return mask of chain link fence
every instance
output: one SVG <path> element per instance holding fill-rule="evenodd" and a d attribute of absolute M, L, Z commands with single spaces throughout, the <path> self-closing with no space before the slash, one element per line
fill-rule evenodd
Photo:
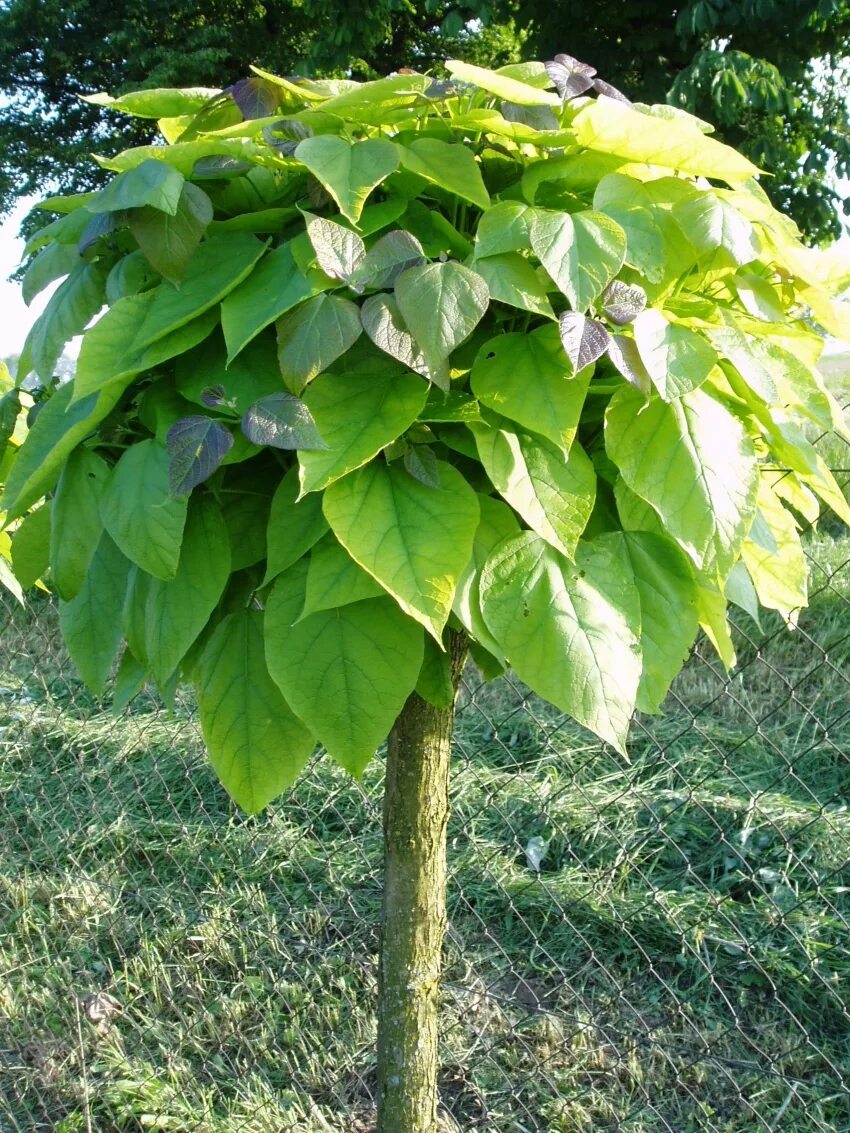
<path fill-rule="evenodd" d="M 811 567 L 811 603 L 794 634 L 768 615 L 758 627 L 742 613 L 734 630 L 740 663 L 730 676 L 700 642 L 660 716 L 636 718 L 628 763 L 509 678 L 487 685 L 469 668 L 462 687 L 453 766 L 453 814 L 449 834 L 450 916 L 442 1022 L 441 1124 L 445 1131 L 684 1133 L 850 1132 L 850 539 L 828 518 L 805 536 Z M 374 1018 L 380 897 L 382 760 L 376 758 L 359 784 L 319 756 L 291 793 L 262 816 L 247 819 L 230 804 L 203 755 L 191 698 L 181 690 L 171 712 L 147 691 L 119 718 L 83 688 L 65 657 L 50 599 L 36 597 L 26 611 L 6 600 L 0 616 L 0 1133 L 169 1131 L 173 1133 L 367 1133 L 374 1128 Z M 850 481 L 848 447 L 830 436 L 819 443 L 841 483 Z"/>

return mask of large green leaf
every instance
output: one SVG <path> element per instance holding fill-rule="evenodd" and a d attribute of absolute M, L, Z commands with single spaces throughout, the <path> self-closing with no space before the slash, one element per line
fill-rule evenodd
<path fill-rule="evenodd" d="M 404 612 L 425 626 L 439 642 L 450 611 L 458 579 L 471 556 L 473 540 L 479 517 L 477 497 L 462 475 L 448 464 L 440 463 L 441 489 L 428 488 L 399 467 L 374 462 L 331 485 L 325 492 L 324 511 L 332 530 L 349 554 L 395 598 Z"/>
<path fill-rule="evenodd" d="M 717 352 L 697 332 L 679 324 L 669 322 L 659 311 L 650 308 L 638 315 L 632 323 L 634 338 L 640 358 L 660 396 L 666 401 L 670 401 L 700 386 L 706 379 L 718 360 Z"/>
<path fill-rule="evenodd" d="M 386 593 L 376 580 L 360 567 L 332 535 L 328 535 L 313 548 L 309 559 L 303 609 L 299 617 L 305 617 L 318 611 L 329 610 L 351 603 L 382 596 Z"/>
<path fill-rule="evenodd" d="M 106 462 L 92 450 L 79 446 L 67 458 L 53 498 L 51 539 L 49 556 L 52 585 L 64 600 L 71 600 L 82 588 L 90 562 L 100 540 L 103 528 L 100 512 L 100 504 L 110 471 Z"/>
<path fill-rule="evenodd" d="M 275 249 L 265 257 L 247 279 L 225 297 L 221 307 L 221 320 L 228 352 L 228 360 L 232 361 L 259 332 L 290 309 L 322 291 L 330 284 L 324 273 L 311 270 L 304 271 L 295 263 L 290 242 Z"/>
<path fill-rule="evenodd" d="M 484 280 L 488 287 L 491 299 L 549 318 L 555 318 L 547 293 L 547 285 L 541 277 L 540 269 L 535 269 L 525 257 L 514 251 L 473 260 L 470 265 Z"/>
<path fill-rule="evenodd" d="M 589 384 L 590 369 L 575 375 L 563 349 L 557 326 L 545 326 L 533 332 L 500 335 L 487 342 L 480 350 L 471 371 L 471 388 L 481 402 L 502 415 L 548 438 L 566 450 L 574 439 Z"/>
<path fill-rule="evenodd" d="M 268 669 L 293 709 L 336 761 L 358 776 L 387 735 L 417 680 L 423 657 L 423 629 L 401 611 L 391 597 L 372 598 L 312 614 L 297 621 L 303 601 L 303 574 L 297 571 L 280 576 L 267 602 L 265 635 Z"/>
<path fill-rule="evenodd" d="M 131 211 L 128 219 L 129 226 L 147 260 L 160 274 L 173 283 L 178 284 L 207 227 L 213 219 L 213 206 L 207 194 L 197 186 L 187 182 L 183 186 L 174 214 L 150 206 Z"/>
<path fill-rule="evenodd" d="M 491 634 L 485 623 L 481 612 L 479 587 L 481 571 L 497 545 L 505 539 L 519 534 L 521 529 L 514 513 L 502 500 L 479 494 L 480 520 L 474 536 L 472 557 L 459 578 L 453 605 L 453 612 L 470 635 L 494 656 L 504 663 L 505 660 L 500 647 Z"/>
<path fill-rule="evenodd" d="M 179 288 L 166 281 L 153 291 L 153 298 L 139 327 L 133 343 L 134 352 L 171 333 L 214 306 L 247 277 L 264 251 L 265 245 L 247 232 L 212 237 L 202 243 L 189 262 Z"/>
<path fill-rule="evenodd" d="M 366 254 L 365 244 L 361 236 L 344 225 L 305 211 L 306 230 L 320 269 L 332 279 L 350 283 Z"/>
<path fill-rule="evenodd" d="M 490 206 L 490 199 L 481 174 L 480 168 L 471 149 L 467 145 L 448 143 L 435 138 L 426 137 L 416 139 L 408 145 L 400 148 L 401 160 L 403 167 L 446 190 L 455 196 L 471 202 L 484 211 Z"/>
<path fill-rule="evenodd" d="M 405 323 L 394 296 L 380 293 L 371 296 L 362 303 L 360 310 L 361 322 L 368 336 L 381 350 L 402 363 L 405 367 L 428 377 L 428 364 Z"/>
<path fill-rule="evenodd" d="M 217 311 L 211 309 L 146 346 L 138 348 L 135 341 L 138 328 L 154 304 L 157 292 L 149 291 L 120 298 L 84 335 L 78 360 L 74 385 L 76 401 L 114 382 L 121 381 L 126 385 L 138 374 L 150 369 L 173 357 L 189 351 L 209 335 L 218 321 Z"/>
<path fill-rule="evenodd" d="M 22 353 L 17 376 L 20 382 L 33 368 L 46 385 L 52 378 L 56 364 L 67 342 L 82 332 L 88 323 L 100 309 L 104 301 L 105 289 L 105 275 L 101 264 L 80 262 L 54 292 L 44 310 L 28 334 Z M 23 364 L 23 359 L 29 359 L 29 365 Z"/>
<path fill-rule="evenodd" d="M 321 135 L 304 139 L 295 149 L 295 157 L 308 168 L 334 198 L 343 214 L 353 223 L 357 223 L 369 194 L 398 167 L 400 155 L 398 147 L 386 140 L 374 138 L 353 143 L 335 135 Z"/>
<path fill-rule="evenodd" d="M 6 511 L 8 520 L 18 517 L 53 488 L 70 453 L 113 409 L 127 386 L 127 381 L 118 381 L 106 386 L 97 393 L 70 404 L 75 386 L 72 381 L 56 391 L 40 411 L 24 443 L 17 452 L 2 498 L 2 509 Z"/>
<path fill-rule="evenodd" d="M 144 90 L 130 92 L 114 97 L 105 92 L 82 96 L 83 100 L 92 104 L 144 118 L 169 118 L 195 114 L 221 92 L 212 88 L 153 88 Z"/>
<path fill-rule="evenodd" d="M 182 174 L 165 162 L 148 159 L 131 169 L 117 175 L 85 205 L 89 211 L 95 213 L 107 213 L 148 206 L 173 216 L 177 214 L 184 181 Z"/>
<path fill-rule="evenodd" d="M 300 393 L 308 382 L 324 371 L 356 342 L 362 332 L 359 309 L 355 303 L 336 295 L 317 294 L 287 313 L 277 321 L 278 355 L 281 372 L 288 387 L 295 393 Z"/>
<path fill-rule="evenodd" d="M 212 137 L 167 145 L 136 146 L 109 157 L 96 156 L 99 166 L 118 172 L 132 169 L 151 159 L 166 163 L 186 177 L 201 175 L 201 169 L 195 167 L 209 159 L 213 164 L 213 172 L 206 171 L 207 176 L 226 175 L 229 170 L 234 168 L 241 173 L 257 161 L 268 160 L 256 142 L 243 138 Z"/>
<path fill-rule="evenodd" d="M 685 173 L 724 180 L 733 185 L 741 184 L 758 173 L 758 169 L 745 157 L 733 149 L 703 134 L 697 125 L 642 112 L 622 102 L 603 96 L 582 106 L 571 122 L 578 144 L 589 149 L 616 155 L 629 161 L 650 163 Z"/>
<path fill-rule="evenodd" d="M 54 280 L 64 277 L 81 264 L 81 259 L 76 246 L 72 244 L 51 243 L 31 261 L 24 275 L 21 285 L 24 302 L 28 306 L 37 295 Z"/>
<path fill-rule="evenodd" d="M 760 334 L 762 325 L 746 323 L 742 325 L 708 328 L 705 333 L 711 342 L 734 366 L 747 385 L 770 407 L 788 406 L 808 417 L 822 428 L 828 430 L 835 426 L 833 403 L 819 376 L 807 363 L 804 356 L 795 354 L 793 350 Z"/>
<path fill-rule="evenodd" d="M 214 333 L 195 348 L 182 353 L 175 361 L 174 385 L 181 396 L 198 405 L 208 405 L 209 390 L 213 389 L 241 416 L 260 398 L 283 390 L 283 383 L 277 359 L 277 351 L 273 335 L 269 333 L 253 339 L 233 361 L 228 363 L 226 351 L 220 334 Z"/>
<path fill-rule="evenodd" d="M 323 102 L 321 108 L 322 112 L 358 122 L 372 122 L 382 124 L 385 111 L 422 102 L 422 95 L 430 84 L 430 79 L 425 75 L 402 73 L 363 83 L 350 83 L 340 92 Z"/>
<path fill-rule="evenodd" d="M 475 243 L 475 258 L 480 259 L 511 252 L 531 249 L 531 226 L 538 210 L 524 203 L 512 201 L 500 201 L 495 204 L 482 215 L 478 224 Z"/>
<path fill-rule="evenodd" d="M 23 588 L 28 589 L 37 583 L 46 572 L 49 564 L 49 551 L 51 535 L 51 509 L 48 503 L 27 514 L 17 527 L 11 541 L 11 552 L 13 569 L 16 577 Z"/>
<path fill-rule="evenodd" d="M 269 581 L 298 561 L 329 529 L 322 510 L 322 497 L 318 494 L 311 494 L 299 500 L 299 481 L 297 469 L 293 468 L 284 477 L 273 496 L 267 530 L 267 567 L 265 581 Z"/>
<path fill-rule="evenodd" d="M 530 237 L 533 250 L 574 311 L 583 312 L 598 298 L 623 265 L 626 251 L 626 237 L 621 227 L 603 213 L 587 211 L 571 214 L 537 209 L 531 225 Z"/>
<path fill-rule="evenodd" d="M 265 657 L 263 617 L 259 611 L 245 610 L 227 616 L 217 628 L 206 645 L 198 661 L 195 676 L 202 732 L 211 761 L 224 787 L 239 806 L 249 813 L 256 813 L 293 783 L 312 752 L 315 741 L 299 719 L 295 716 L 268 672 Z"/>
<path fill-rule="evenodd" d="M 489 292 L 482 276 L 457 262 L 438 262 L 409 269 L 401 274 L 395 284 L 395 294 L 402 317 L 426 359 L 432 381 L 445 390 L 449 385 L 448 360 L 453 350 L 470 335 L 486 312 L 489 301 Z"/>
<path fill-rule="evenodd" d="M 343 374 L 325 374 L 312 383 L 305 393 L 304 400 L 314 419 L 320 435 L 328 447 L 324 450 L 299 453 L 302 494 L 317 491 L 364 464 L 408 429 L 425 405 L 429 387 L 422 379 L 380 359 L 374 365 L 364 364 L 362 370 Z"/>
<path fill-rule="evenodd" d="M 472 84 L 511 103 L 523 106 L 547 106 L 556 109 L 560 108 L 561 98 L 554 92 L 543 90 L 504 74 L 454 59 L 446 60 L 445 65 L 450 74 L 463 82 Z"/>
<path fill-rule="evenodd" d="M 647 403 L 640 393 L 626 386 L 613 397 L 607 411 L 605 429 L 606 448 L 629 488 L 655 508 L 667 531 L 706 573 L 724 579 L 740 555 L 740 549 L 754 518 L 758 473 L 753 445 L 740 421 L 700 388 L 670 403 L 654 397 Z"/>
<path fill-rule="evenodd" d="M 472 424 L 479 456 L 490 480 L 500 494 L 538 534 L 569 558 L 574 556 L 578 541 L 590 517 L 596 497 L 596 476 L 593 465 L 580 445 L 573 443 L 568 454 L 561 448 L 545 440 L 482 425 Z"/>
<path fill-rule="evenodd" d="M 121 620 L 130 565 L 108 534 L 104 532 L 92 558 L 82 587 L 72 600 L 60 603 L 59 615 L 62 634 L 69 653 L 84 681 L 96 696 L 102 693 L 120 642 L 122 633 Z"/>
<path fill-rule="evenodd" d="M 200 496 L 190 501 L 176 576 L 170 581 L 152 579 L 148 587 L 145 609 L 146 660 L 150 671 L 160 684 L 166 683 L 203 629 L 221 597 L 230 574 L 231 561 L 227 528 L 217 505 L 210 496 Z"/>
<path fill-rule="evenodd" d="M 622 571 L 620 558 L 604 545 L 583 544 L 573 565 L 544 541 L 529 531 L 499 544 L 482 572 L 480 586 L 483 618 L 518 676 L 531 688 L 623 753 L 640 680 L 640 601 L 634 582 Z"/>
<path fill-rule="evenodd" d="M 114 468 L 101 500 L 101 515 L 106 529 L 119 547 L 129 559 L 154 577 L 169 581 L 176 576 L 187 509 L 187 498 L 172 496 L 169 484 L 169 457 L 164 447 L 152 438 L 136 443 L 126 450 Z"/>
<path fill-rule="evenodd" d="M 607 534 L 594 542 L 610 550 L 613 558 L 620 555 L 626 575 L 633 577 L 640 599 L 640 630 L 642 657 L 642 671 L 636 706 L 642 711 L 652 713 L 658 712 L 673 680 L 684 664 L 698 629 L 698 590 L 691 562 L 675 543 L 665 536 L 644 531 L 632 531 Z"/>
<path fill-rule="evenodd" d="M 711 256 L 717 249 L 724 249 L 735 263 L 743 265 L 757 258 L 760 252 L 760 246 L 752 223 L 737 210 L 731 202 L 710 191 L 704 191 L 693 197 L 684 199 L 674 206 L 673 217 L 687 234 L 690 241 L 701 257 Z"/>
<path fill-rule="evenodd" d="M 692 200 L 698 192 L 693 185 L 681 179 L 667 177 L 645 182 L 617 172 L 604 176 L 596 187 L 593 199 L 594 208 L 608 215 L 621 226 L 627 238 L 626 261 L 652 283 L 669 283 L 691 267 L 697 258 L 689 237 L 689 229 L 680 225 L 673 210 L 676 204 Z"/>
<path fill-rule="evenodd" d="M 121 613 L 121 629 L 129 651 L 143 664 L 147 665 L 147 597 L 151 586 L 155 581 L 150 575 L 131 564 L 129 572 L 126 592 Z"/>
<path fill-rule="evenodd" d="M 757 520 L 742 548 L 742 559 L 752 580 L 760 605 L 777 610 L 793 625 L 799 609 L 807 604 L 809 568 L 794 517 L 766 481 L 766 477 L 760 477 Z M 762 529 L 766 537 L 758 537 Z"/>

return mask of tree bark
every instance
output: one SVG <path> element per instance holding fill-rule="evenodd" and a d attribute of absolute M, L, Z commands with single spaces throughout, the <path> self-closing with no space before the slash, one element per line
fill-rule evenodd
<path fill-rule="evenodd" d="M 448 793 L 450 749 L 455 707 L 437 708 L 414 693 L 409 697 L 389 736 L 384 807 L 384 884 L 378 1015 L 378 1133 L 437 1133 L 438 1022 L 442 949 L 446 926 L 446 832 L 449 809 Z M 466 655 L 466 636 L 452 631 L 449 647 L 453 689 L 456 693 Z"/>

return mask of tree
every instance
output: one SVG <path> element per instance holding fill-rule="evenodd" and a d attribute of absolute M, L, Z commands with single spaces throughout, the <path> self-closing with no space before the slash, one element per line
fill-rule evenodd
<path fill-rule="evenodd" d="M 385 810 L 385 883 L 379 1007 L 379 1127 L 383 1133 L 435 1133 L 439 962 L 445 923 L 445 836 L 453 704 L 467 649 L 489 678 L 510 666 L 532 688 L 624 754 L 633 711 L 657 713 L 701 626 L 726 665 L 734 664 L 726 602 L 779 610 L 791 625 L 807 594 L 798 518 L 815 521 L 820 500 L 849 522 L 850 508 L 799 425 L 844 429 L 840 412 L 813 367 L 823 342 L 811 324 L 839 330 L 845 317 L 825 286 L 831 261 L 803 247 L 791 222 L 771 207 L 748 160 L 665 106 L 639 109 L 615 97 L 591 68 L 565 56 L 492 70 L 449 60 L 449 84 L 412 72 L 370 82 L 297 80 L 257 73 L 212 102 L 191 90 L 138 92 L 112 103 L 126 112 L 160 118 L 171 145 L 128 149 L 103 163 L 113 175 L 103 190 L 45 202 L 59 217 L 30 238 L 27 293 L 65 276 L 22 351 L 18 380 L 34 369 L 47 388 L 21 428 L 28 397 L 10 388 L 0 410 L 9 449 L 0 468 L 12 566 L 23 588 L 42 578 L 58 593 L 62 634 L 86 684 L 101 696 L 123 639 L 113 694 L 120 708 L 151 678 L 167 698 L 182 679 L 195 685 L 206 748 L 225 787 L 244 810 L 256 812 L 292 783 L 317 744 L 356 776 L 388 734 Z M 51 385 L 55 358 L 106 302 L 108 310 L 85 332 L 74 379 Z"/>
<path fill-rule="evenodd" d="M 285 75 L 295 72 L 369 78 L 406 66 L 424 71 L 452 53 L 491 65 L 547 55 L 564 47 L 579 58 L 590 58 L 611 83 L 648 102 L 670 101 L 715 124 L 720 136 L 773 175 L 764 186 L 776 206 L 793 217 L 811 242 L 835 239 L 842 231 L 841 200 L 834 179 L 850 175 L 850 149 L 846 95 L 850 5 L 844 0 L 622 0 L 543 2 L 539 0 L 468 0 L 458 7 L 449 0 L 424 0 L 352 6 L 329 0 L 270 5 L 207 3 L 202 6 L 156 0 L 143 6 L 85 0 L 71 6 L 59 0 L 12 0 L 0 9 L 0 95 L 10 102 L 0 123 L 0 149 L 7 157 L 0 175 L 0 213 L 19 195 L 36 191 L 52 180 L 62 192 L 78 191 L 103 181 L 86 157 L 96 137 L 100 153 L 114 153 L 120 143 L 154 141 L 153 122 L 136 122 L 131 133 L 104 109 L 79 102 L 78 97 L 106 89 L 116 94 L 145 87 L 226 86 L 244 76 L 252 63 Z"/>

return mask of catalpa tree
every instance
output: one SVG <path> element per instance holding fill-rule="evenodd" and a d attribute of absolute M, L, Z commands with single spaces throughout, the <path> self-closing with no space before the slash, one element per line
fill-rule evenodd
<path fill-rule="evenodd" d="M 795 226 L 770 206 L 750 161 L 713 139 L 706 124 L 669 107 L 633 105 L 585 65 L 564 56 L 490 71 L 451 60 L 447 82 L 409 72 L 370 82 L 287 80 L 261 71 L 223 92 L 156 90 L 97 100 L 127 114 L 158 119 L 164 142 L 100 161 L 114 176 L 100 192 L 45 201 L 56 218 L 29 240 L 25 297 L 64 277 L 27 340 L 17 380 L 34 371 L 43 385 L 25 440 L 19 416 L 31 398 L 13 389 L 2 399 L 4 507 L 13 569 L 24 586 L 41 579 L 58 594 L 62 634 L 85 682 L 101 695 L 123 642 L 113 695 L 121 707 L 151 678 L 167 696 L 180 680 L 195 686 L 206 749 L 223 784 L 243 810 L 257 812 L 293 782 L 317 745 L 356 776 L 387 737 L 385 894 L 379 1013 L 379 1124 L 384 1133 L 430 1133 L 435 1129 L 437 999 L 445 910 L 445 833 L 452 707 L 467 648 L 487 678 L 511 668 L 526 684 L 623 753 L 632 713 L 658 711 L 701 626 L 727 666 L 734 662 L 726 603 L 777 610 L 791 623 L 806 600 L 806 567 L 798 530 L 826 505 L 849 521 L 847 504 L 804 429 L 843 429 L 841 415 L 814 367 L 823 344 L 815 326 L 840 332 L 845 317 L 830 295 L 831 262 L 801 245 Z M 85 329 L 75 379 L 50 385 L 62 344 Z"/>

